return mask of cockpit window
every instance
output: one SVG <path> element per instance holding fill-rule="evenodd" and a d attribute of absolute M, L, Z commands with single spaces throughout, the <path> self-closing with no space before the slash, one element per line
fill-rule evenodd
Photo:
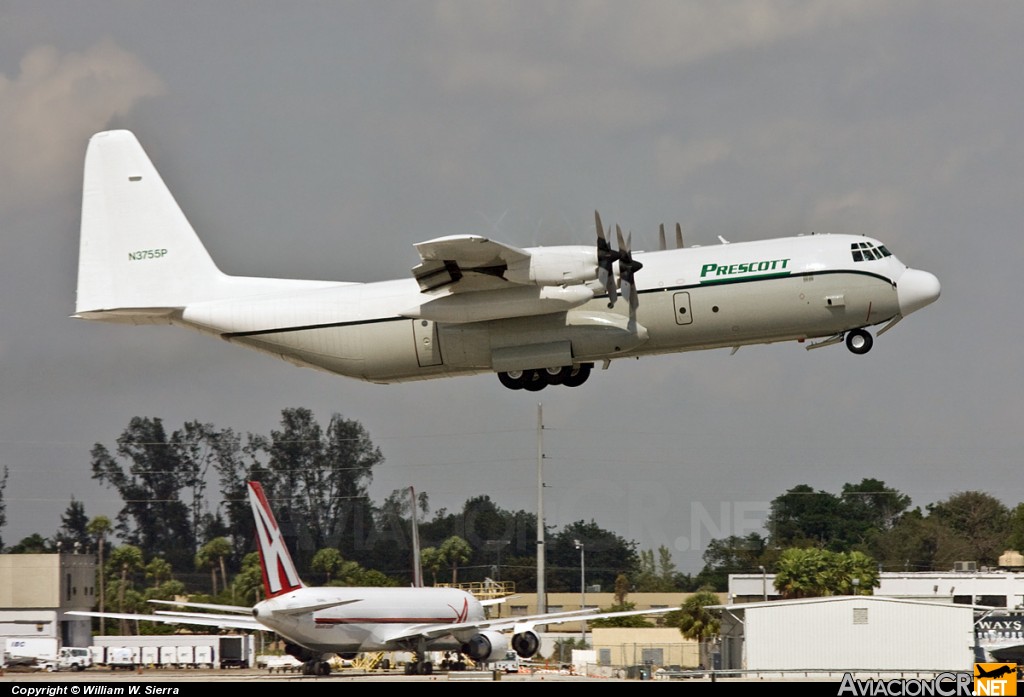
<path fill-rule="evenodd" d="M 884 245 L 876 245 L 866 242 L 851 243 L 851 251 L 852 257 L 855 262 L 876 260 L 893 255 L 886 249 Z"/>

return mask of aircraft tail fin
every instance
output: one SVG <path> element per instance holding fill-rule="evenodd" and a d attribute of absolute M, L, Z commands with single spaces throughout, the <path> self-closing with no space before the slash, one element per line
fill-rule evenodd
<path fill-rule="evenodd" d="M 77 316 L 89 318 L 153 322 L 196 300 L 208 299 L 224 276 L 214 263 L 134 134 L 125 129 L 96 133 L 90 140 L 85 161 L 76 311 Z"/>
<path fill-rule="evenodd" d="M 249 481 L 248 485 L 250 501 L 255 520 L 258 545 L 265 592 L 267 599 L 288 593 L 303 587 L 296 568 L 285 545 L 284 538 L 273 514 L 260 482 Z"/>

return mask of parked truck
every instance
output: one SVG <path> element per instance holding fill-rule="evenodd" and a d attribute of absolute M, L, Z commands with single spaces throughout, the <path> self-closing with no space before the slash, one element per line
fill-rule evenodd
<path fill-rule="evenodd" d="M 8 663 L 50 671 L 66 670 L 81 671 L 93 665 L 92 656 L 88 648 L 80 647 L 60 647 L 57 638 L 27 637 L 8 637 L 6 641 L 4 650 Z"/>
<path fill-rule="evenodd" d="M 83 671 L 88 668 L 92 667 L 93 663 L 91 651 L 85 647 L 63 647 L 58 651 L 57 664 L 57 669 L 62 670 Z"/>

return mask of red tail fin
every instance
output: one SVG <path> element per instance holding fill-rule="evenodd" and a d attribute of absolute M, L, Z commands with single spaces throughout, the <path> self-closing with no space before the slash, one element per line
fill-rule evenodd
<path fill-rule="evenodd" d="M 293 562 L 289 554 L 282 535 L 260 483 L 249 481 L 249 496 L 255 520 L 264 587 L 266 596 L 270 598 L 291 592 L 303 586 Z"/>

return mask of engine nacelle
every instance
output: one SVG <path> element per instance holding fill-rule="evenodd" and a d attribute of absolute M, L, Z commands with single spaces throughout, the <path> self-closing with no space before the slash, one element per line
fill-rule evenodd
<path fill-rule="evenodd" d="M 530 629 L 513 635 L 511 644 L 513 649 L 521 658 L 530 658 L 536 654 L 540 646 L 540 639 L 538 635 Z"/>
<path fill-rule="evenodd" d="M 508 265 L 507 269 L 503 275 L 506 279 L 515 283 L 547 286 L 580 284 L 597 279 L 597 253 L 595 247 L 579 246 L 557 246 L 553 247 L 528 248 L 529 258 Z"/>
<path fill-rule="evenodd" d="M 483 631 L 470 639 L 462 645 L 461 652 L 477 662 L 485 662 L 498 660 L 504 658 L 508 650 L 508 641 L 505 634 L 492 631 Z"/>

